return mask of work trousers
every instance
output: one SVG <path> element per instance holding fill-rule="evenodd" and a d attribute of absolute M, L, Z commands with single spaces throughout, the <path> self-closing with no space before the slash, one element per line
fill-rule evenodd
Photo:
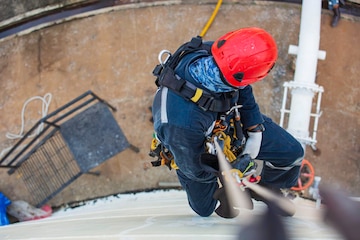
<path fill-rule="evenodd" d="M 218 114 L 203 110 L 191 102 L 186 100 L 165 88 L 161 88 L 157 93 L 155 97 L 152 110 L 153 112 L 154 128 L 158 138 L 172 153 L 176 164 L 179 168 L 177 171 L 178 178 L 183 188 L 187 194 L 189 205 L 195 212 L 201 216 L 208 216 L 212 214 L 217 204 L 217 200 L 213 199 L 213 195 L 218 187 L 217 179 L 214 174 L 203 170 L 200 164 L 200 155 L 205 152 L 205 144 L 206 136 L 210 135 L 212 129 Z M 264 161 L 263 168 L 261 174 L 261 181 L 265 184 L 273 187 L 282 188 L 289 188 L 295 185 L 299 176 L 299 172 L 304 153 L 303 147 L 292 135 L 272 121 L 269 117 L 264 116 L 264 124 L 265 130 L 263 133 L 260 151 L 256 159 Z"/>

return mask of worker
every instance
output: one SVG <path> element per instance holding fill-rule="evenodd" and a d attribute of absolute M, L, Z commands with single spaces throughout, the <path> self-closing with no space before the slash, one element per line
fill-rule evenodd
<path fill-rule="evenodd" d="M 345 0 L 328 0 L 328 8 L 333 11 L 333 16 L 331 24 L 332 27 L 336 27 L 338 24 L 341 16 L 340 11 L 340 4 L 344 6 L 345 4 Z"/>
<path fill-rule="evenodd" d="M 242 151 L 231 164 L 245 176 L 257 170 L 253 159 L 264 161 L 260 184 L 271 189 L 290 188 L 297 183 L 304 152 L 302 145 L 290 134 L 266 116 L 261 113 L 252 91 L 252 84 L 266 77 L 274 66 L 278 55 L 276 43 L 272 36 L 263 29 L 255 27 L 248 27 L 229 32 L 213 42 L 202 42 L 198 50 L 194 49 L 185 54 L 176 63 L 173 71 L 167 68 L 162 69 L 162 74 L 157 81 L 158 88 L 154 98 L 152 110 L 154 129 L 157 138 L 172 154 L 177 167 L 176 171 L 180 184 L 186 192 L 190 207 L 199 215 L 205 217 L 211 215 L 214 211 L 224 218 L 234 217 L 216 211 L 219 198 L 215 193 L 219 188 L 218 175 L 206 170 L 201 163 L 201 158 L 207 150 L 206 143 L 213 132 L 215 124 L 221 116 L 235 106 L 239 106 L 240 120 L 246 143 Z M 166 66 L 166 62 L 161 64 L 160 68 Z"/>

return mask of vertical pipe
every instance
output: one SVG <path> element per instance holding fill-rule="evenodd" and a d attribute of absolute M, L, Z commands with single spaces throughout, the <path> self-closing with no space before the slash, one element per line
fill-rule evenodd
<path fill-rule="evenodd" d="M 312 106 L 312 102 L 314 95 L 313 87 L 317 85 L 315 83 L 317 65 L 319 50 L 320 34 L 321 12 L 321 0 L 303 0 L 302 6 L 300 30 L 298 53 L 296 62 L 296 66 L 294 78 L 294 83 L 297 87 L 293 88 L 291 93 L 292 95 L 288 127 L 288 131 L 298 138 L 303 139 L 309 138 L 309 132 L 310 118 Z"/>

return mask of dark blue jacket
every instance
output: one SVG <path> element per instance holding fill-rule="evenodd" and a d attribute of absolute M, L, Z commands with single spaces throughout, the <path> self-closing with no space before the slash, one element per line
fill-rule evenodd
<path fill-rule="evenodd" d="M 185 99 L 173 91 L 165 87 L 160 87 L 154 98 L 153 109 L 154 128 L 158 138 L 173 154 L 176 164 L 187 177 L 194 180 L 203 182 L 210 181 L 216 181 L 216 178 L 212 175 L 203 171 L 199 164 L 200 154 L 205 152 L 205 143 L 206 137 L 211 135 L 212 130 L 219 113 L 210 111 L 204 111 L 194 103 Z M 237 95 L 234 100 L 243 106 L 240 110 L 241 118 L 244 128 L 261 123 L 264 121 L 253 95 L 251 86 L 248 86 L 243 89 L 239 89 Z M 202 88 L 191 76 L 188 69 L 190 63 L 201 57 L 206 57 L 210 55 L 202 50 L 185 56 L 180 62 L 175 71 L 178 76 L 192 83 L 198 87 Z M 212 93 L 217 98 L 220 94 Z"/>
<path fill-rule="evenodd" d="M 205 152 L 205 141 L 207 137 L 211 135 L 215 122 L 218 117 L 218 112 L 205 111 L 193 102 L 184 98 L 175 92 L 165 87 L 161 86 L 156 93 L 154 98 L 152 110 L 155 133 L 164 146 L 172 152 L 176 164 L 179 168 L 176 172 L 183 189 L 186 191 L 189 203 L 192 209 L 201 216 L 208 216 L 212 213 L 216 206 L 217 202 L 212 196 L 218 187 L 217 178 L 214 174 L 206 171 L 202 168 L 199 162 L 201 154 Z M 234 101 L 243 106 L 240 110 L 242 124 L 245 129 L 256 124 L 263 123 L 265 130 L 262 135 L 262 140 L 259 154 L 257 158 L 264 161 L 264 166 L 261 174 L 263 183 L 282 188 L 288 188 L 294 185 L 297 181 L 301 162 L 304 152 L 302 147 L 299 142 L 288 133 L 269 118 L 261 114 L 258 106 L 253 95 L 251 85 L 242 89 L 238 89 Z M 192 78 L 189 72 L 189 64 L 201 57 L 207 57 L 210 55 L 205 52 L 196 52 L 185 56 L 181 61 L 175 71 L 178 76 L 194 84 L 199 88 L 203 87 Z M 218 97 L 219 94 L 213 93 L 214 97 Z"/>
<path fill-rule="evenodd" d="M 244 88 L 236 90 L 238 94 L 237 94 L 233 101 L 237 101 L 237 105 L 244 105 L 240 110 L 242 124 L 245 129 L 249 127 L 263 122 L 264 120 L 260 112 L 259 107 L 255 100 L 252 90 L 252 87 L 249 85 Z M 175 70 L 175 73 L 180 77 L 194 84 L 196 87 L 201 88 L 207 91 L 202 85 L 198 84 L 194 78 L 193 78 L 189 72 L 189 65 L 195 61 L 199 58 L 210 56 L 206 51 L 199 51 L 197 52 L 188 54 L 181 60 L 179 64 Z M 212 93 L 216 98 L 220 94 Z"/>

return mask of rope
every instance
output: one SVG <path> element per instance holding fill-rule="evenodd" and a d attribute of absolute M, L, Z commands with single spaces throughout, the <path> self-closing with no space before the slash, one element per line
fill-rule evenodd
<path fill-rule="evenodd" d="M 202 37 L 205 35 L 215 18 L 222 3 L 222 0 L 218 0 L 217 4 L 212 14 L 207 23 L 201 32 L 199 36 Z"/>
<path fill-rule="evenodd" d="M 48 109 L 51 101 L 52 95 L 48 93 L 43 96 L 45 97 L 35 96 L 33 97 L 28 99 L 24 104 L 21 113 L 21 128 L 19 133 L 17 134 L 7 132 L 5 136 L 9 139 L 19 139 L 23 137 L 24 137 L 25 119 L 25 112 L 27 105 L 31 102 L 35 100 L 40 100 L 42 103 L 42 118 L 46 116 L 48 113 Z M 41 123 L 36 130 L 34 134 L 27 136 L 31 138 L 39 134 L 43 129 L 43 127 L 44 123 Z M 0 156 L 1 157 L 13 147 L 9 147 L 1 151 Z"/>

